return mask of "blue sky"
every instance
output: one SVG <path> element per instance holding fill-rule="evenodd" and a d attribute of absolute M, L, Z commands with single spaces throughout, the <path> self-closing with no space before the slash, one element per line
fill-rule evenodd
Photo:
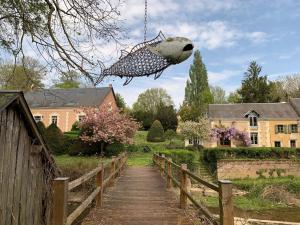
<path fill-rule="evenodd" d="M 207 67 L 210 85 L 219 85 L 229 93 L 239 87 L 245 70 L 251 60 L 256 60 L 263 68 L 262 73 L 268 75 L 271 80 L 278 79 L 281 75 L 300 73 L 300 0 L 294 0 L 197 0 L 148 0 L 148 9 L 149 13 L 148 24 L 148 37 L 153 39 L 160 29 L 167 36 L 184 36 L 190 38 L 195 44 L 195 48 L 200 50 L 203 60 Z M 179 65 L 172 66 L 165 71 L 159 79 L 154 81 L 152 77 L 146 78 L 137 78 L 124 88 L 119 78 L 106 80 L 103 85 L 112 83 L 116 91 L 122 94 L 129 106 L 136 101 L 138 94 L 149 88 L 156 87 L 165 88 L 172 97 L 177 108 L 183 101 L 185 84 L 193 57 Z M 123 5 L 121 11 L 124 20 L 123 26 L 132 44 L 143 40 L 143 1 L 132 0 Z"/>

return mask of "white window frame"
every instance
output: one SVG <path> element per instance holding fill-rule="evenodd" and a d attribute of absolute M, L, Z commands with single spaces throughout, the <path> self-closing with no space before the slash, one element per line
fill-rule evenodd
<path fill-rule="evenodd" d="M 50 126 L 53 122 L 52 121 L 52 117 L 55 116 L 57 117 L 56 125 L 58 126 L 59 121 L 59 117 L 58 113 L 53 113 L 49 115 L 49 122 Z"/>
<path fill-rule="evenodd" d="M 291 133 L 298 133 L 298 125 L 296 124 L 291 124 L 290 128 L 291 126 Z M 293 129 L 294 128 L 296 129 Z"/>
<path fill-rule="evenodd" d="M 258 133 L 256 132 L 251 132 L 250 134 L 251 144 L 254 145 L 258 145 L 259 142 L 258 137 Z"/>
<path fill-rule="evenodd" d="M 290 146 L 291 148 L 296 148 L 297 146 L 297 141 L 295 139 L 291 139 L 293 140 L 290 140 Z M 292 146 L 292 142 L 294 142 L 295 146 L 293 147 Z"/>
<path fill-rule="evenodd" d="M 274 141 L 274 147 L 277 147 L 279 146 L 276 146 L 276 143 L 279 143 L 280 146 L 279 147 L 281 147 L 281 141 Z"/>
<path fill-rule="evenodd" d="M 40 121 L 42 122 L 43 120 L 43 116 L 40 114 L 34 114 L 33 116 L 36 123 Z M 37 122 L 36 117 L 40 117 L 40 120 L 38 121 Z"/>

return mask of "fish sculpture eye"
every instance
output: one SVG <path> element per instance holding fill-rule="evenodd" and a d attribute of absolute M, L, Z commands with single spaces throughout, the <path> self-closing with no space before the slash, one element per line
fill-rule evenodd
<path fill-rule="evenodd" d="M 96 85 L 100 83 L 103 79 L 109 76 L 117 76 L 122 78 L 126 78 L 124 85 L 126 85 L 130 83 L 134 77 L 138 77 L 154 75 L 154 79 L 159 78 L 163 71 L 171 65 L 180 63 L 188 58 L 192 53 L 194 47 L 192 43 L 189 39 L 185 38 L 166 38 L 160 31 L 156 38 L 149 41 L 138 44 L 132 48 L 130 52 L 125 51 L 121 51 L 121 55 L 118 61 L 116 62 L 108 68 L 101 66 L 101 73 L 94 83 Z"/>

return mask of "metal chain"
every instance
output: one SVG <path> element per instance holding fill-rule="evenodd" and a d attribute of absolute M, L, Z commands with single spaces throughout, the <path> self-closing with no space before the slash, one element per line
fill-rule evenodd
<path fill-rule="evenodd" d="M 147 36 L 147 0 L 145 0 L 145 8 L 144 13 L 145 11 L 144 18 L 144 42 L 146 42 Z"/>

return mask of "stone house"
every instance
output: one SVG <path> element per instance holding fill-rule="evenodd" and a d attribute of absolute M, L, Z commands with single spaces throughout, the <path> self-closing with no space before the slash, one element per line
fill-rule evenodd
<path fill-rule="evenodd" d="M 248 133 L 251 139 L 251 147 L 300 147 L 300 98 L 295 98 L 286 103 L 252 103 L 230 104 L 210 104 L 208 107 L 208 116 L 210 123 L 210 127 L 212 128 L 220 126 L 230 128 L 228 127 L 233 127 L 240 131 L 244 131 Z M 239 144 L 233 140 L 215 140 L 211 139 L 202 143 L 204 147 L 216 147 L 218 146 L 235 147 Z M 198 140 L 188 140 L 185 145 L 190 145 Z"/>
<path fill-rule="evenodd" d="M 70 131 L 72 126 L 76 121 L 80 121 L 85 115 L 82 111 L 82 107 L 91 107 L 105 105 L 109 105 L 114 108 L 118 107 L 117 106 L 115 94 L 112 86 L 110 84 L 109 87 L 93 88 L 86 88 L 64 89 L 46 89 L 28 92 L 24 95 L 36 122 L 41 121 L 45 124 L 46 127 L 53 123 L 54 123 L 64 132 Z"/>

